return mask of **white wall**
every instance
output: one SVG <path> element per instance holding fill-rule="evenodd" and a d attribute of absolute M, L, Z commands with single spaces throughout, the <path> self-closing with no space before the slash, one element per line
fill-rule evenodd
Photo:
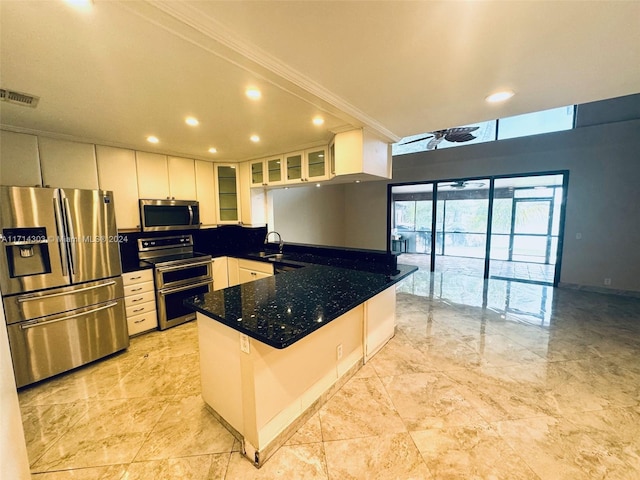
<path fill-rule="evenodd" d="M 5 327 L 5 317 L 3 305 L 0 301 L 0 424 L 0 470 L 2 478 L 20 480 L 25 480 L 31 478 L 22 422 L 9 347 L 7 331 Z"/>
<path fill-rule="evenodd" d="M 393 181 L 367 182 L 352 184 L 332 187 L 279 190 L 274 208 L 277 227 L 288 241 L 382 250 L 386 249 L 387 207 L 387 184 L 394 183 L 564 170 L 570 171 L 561 275 L 561 284 L 568 284 L 604 288 L 604 278 L 612 278 L 610 289 L 640 292 L 640 132 L 640 119 L 635 119 L 597 125 L 598 114 L 591 114 L 588 126 L 567 131 L 393 157 Z M 608 109 L 604 109 L 606 122 L 615 117 Z M 639 115 L 627 112 L 624 118 Z M 576 240 L 576 233 L 582 233 L 582 239 Z M 344 228 L 344 234 L 340 236 L 339 228 Z"/>
<path fill-rule="evenodd" d="M 294 187 L 287 189 L 278 189 L 270 191 L 272 204 L 273 218 L 269 221 L 270 228 L 273 223 L 273 228 L 280 233 L 284 242 L 326 245 L 335 246 L 344 246 L 345 228 L 345 191 L 343 185 L 324 185 L 320 187 L 311 186 L 307 187 Z"/>
<path fill-rule="evenodd" d="M 393 183 L 560 170 L 570 170 L 561 276 L 561 283 L 604 288 L 604 278 L 612 278 L 611 289 L 640 292 L 640 163 L 638 155 L 640 151 L 640 119 L 548 134 L 394 157 Z M 349 232 L 345 243 L 352 244 L 365 238 L 375 239 L 366 248 L 386 249 L 386 181 L 367 185 L 366 194 L 360 201 L 345 205 L 350 217 L 363 216 L 369 221 L 360 223 L 357 232 Z M 349 185 L 344 198 L 352 199 L 360 185 Z M 582 234 L 582 240 L 575 239 L 577 232 Z M 384 207 L 385 215 L 380 215 Z"/>

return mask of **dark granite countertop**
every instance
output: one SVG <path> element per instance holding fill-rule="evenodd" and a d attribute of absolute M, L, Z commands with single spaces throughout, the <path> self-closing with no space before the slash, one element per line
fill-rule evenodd
<path fill-rule="evenodd" d="M 184 301 L 186 305 L 201 313 L 257 340 L 279 349 L 287 347 L 410 275 L 418 269 L 414 266 L 398 265 L 392 274 L 321 265 L 310 265 L 296 270 L 190 298 Z"/>

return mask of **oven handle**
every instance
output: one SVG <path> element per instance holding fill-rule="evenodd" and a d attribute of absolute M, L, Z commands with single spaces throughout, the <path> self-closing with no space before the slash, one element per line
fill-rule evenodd
<path fill-rule="evenodd" d="M 158 294 L 162 296 L 166 296 L 166 295 L 203 286 L 209 285 L 213 285 L 213 279 L 209 279 L 202 282 L 194 283 L 182 286 L 176 287 L 172 287 L 158 290 Z"/>
<path fill-rule="evenodd" d="M 210 265 L 213 261 L 211 259 L 204 261 L 200 262 L 196 262 L 185 264 L 183 264 L 176 266 L 158 267 L 156 268 L 157 272 L 162 273 L 166 272 L 182 270 L 198 266 L 206 265 Z"/>

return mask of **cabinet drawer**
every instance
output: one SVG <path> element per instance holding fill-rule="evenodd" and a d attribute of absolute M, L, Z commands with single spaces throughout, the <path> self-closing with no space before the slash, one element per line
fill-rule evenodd
<path fill-rule="evenodd" d="M 242 259 L 238 259 L 238 268 L 242 269 L 269 274 L 273 274 L 273 264 L 271 263 Z"/>
<path fill-rule="evenodd" d="M 138 295 L 142 293 L 154 290 L 154 284 L 152 280 L 151 282 L 147 282 L 139 283 L 131 285 L 124 286 L 124 293 L 125 297 L 132 295 Z"/>
<path fill-rule="evenodd" d="M 126 307 L 126 314 L 127 318 L 131 317 L 152 311 L 156 311 L 156 306 L 155 301 L 151 302 L 142 303 Z"/>
<path fill-rule="evenodd" d="M 155 302 L 155 293 L 153 290 L 137 294 L 135 294 L 125 297 L 125 305 L 127 308 L 141 304 L 151 302 Z"/>
<path fill-rule="evenodd" d="M 157 319 L 157 315 L 155 310 L 133 316 L 127 318 L 128 332 L 130 336 L 149 330 L 157 328 L 158 323 Z"/>
<path fill-rule="evenodd" d="M 142 270 L 130 272 L 122 274 L 123 284 L 126 288 L 126 286 L 138 283 L 153 281 L 153 269 L 145 269 L 147 270 Z"/>

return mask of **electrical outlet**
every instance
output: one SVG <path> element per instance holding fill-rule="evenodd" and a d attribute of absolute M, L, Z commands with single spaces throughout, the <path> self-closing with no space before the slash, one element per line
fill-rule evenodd
<path fill-rule="evenodd" d="M 336 348 L 336 355 L 338 360 L 340 360 L 342 358 L 343 352 L 343 348 L 342 344 L 339 344 Z"/>
<path fill-rule="evenodd" d="M 611 278 L 605 278 L 604 281 L 604 285 L 609 286 L 611 285 Z"/>
<path fill-rule="evenodd" d="M 245 353 L 249 354 L 250 352 L 250 347 L 249 338 L 248 336 L 244 334 L 240 334 L 240 350 Z"/>
<path fill-rule="evenodd" d="M 582 239 L 582 233 L 576 233 L 576 239 L 578 240 Z"/>

